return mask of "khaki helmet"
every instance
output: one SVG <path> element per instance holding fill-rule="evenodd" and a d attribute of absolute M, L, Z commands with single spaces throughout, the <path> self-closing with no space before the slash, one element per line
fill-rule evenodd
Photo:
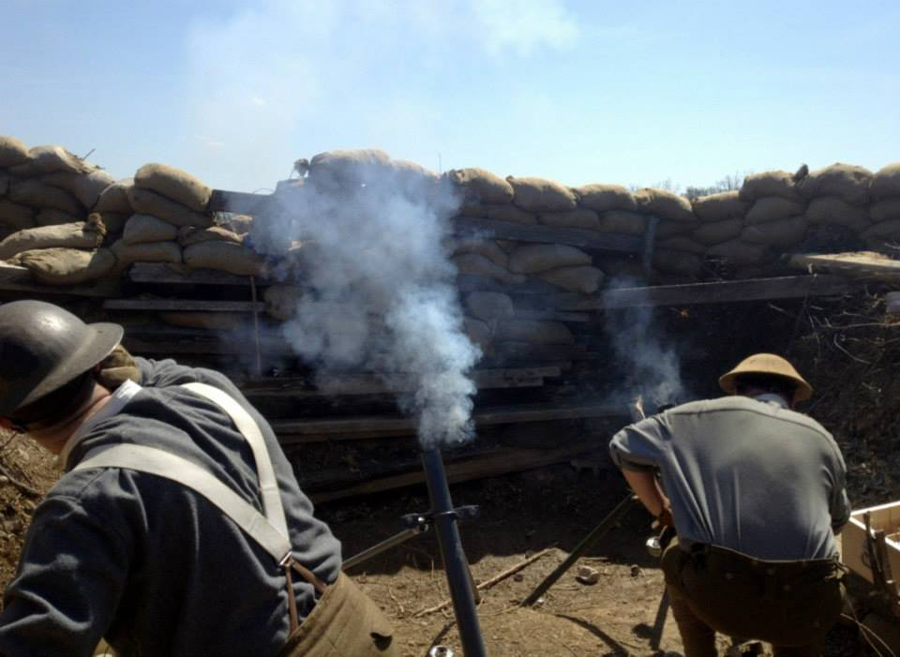
<path fill-rule="evenodd" d="M 719 379 L 719 385 L 726 393 L 735 394 L 736 388 L 734 379 L 743 374 L 760 374 L 778 376 L 788 379 L 796 385 L 793 402 L 797 402 L 809 399 L 813 391 L 810 385 L 787 360 L 777 355 L 768 353 L 758 353 L 746 358 Z"/>
<path fill-rule="evenodd" d="M 23 300 L 0 305 L 0 417 L 7 416 L 56 390 L 92 368 L 110 354 L 121 340 L 123 332 L 122 326 L 109 323 L 86 324 L 75 315 L 55 305 L 41 301 Z"/>

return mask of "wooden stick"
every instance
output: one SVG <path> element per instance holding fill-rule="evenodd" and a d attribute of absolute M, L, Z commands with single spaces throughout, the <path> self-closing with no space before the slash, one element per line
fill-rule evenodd
<path fill-rule="evenodd" d="M 33 497 L 41 497 L 43 494 L 39 491 L 15 478 L 4 465 L 0 464 L 0 474 L 7 478 L 9 482 L 19 489 L 21 491 Z"/>
<path fill-rule="evenodd" d="M 489 589 L 504 580 L 517 573 L 544 556 L 549 555 L 553 548 L 548 548 L 539 552 L 483 582 L 477 585 L 476 589 L 480 591 Z M 453 602 L 450 600 L 446 600 L 441 603 L 433 607 L 418 611 L 412 616 L 415 618 L 437 612 L 449 606 Z"/>
<path fill-rule="evenodd" d="M 257 377 L 262 377 L 260 342 L 259 319 L 258 315 L 259 311 L 257 300 L 257 291 L 255 277 L 250 275 L 250 284 L 253 307 L 254 334 L 255 342 L 255 373 Z"/>

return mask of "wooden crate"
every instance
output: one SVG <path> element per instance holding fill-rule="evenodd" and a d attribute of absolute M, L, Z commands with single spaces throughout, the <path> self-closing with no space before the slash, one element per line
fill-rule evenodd
<path fill-rule="evenodd" d="M 871 513 L 871 526 L 873 530 L 884 530 L 887 537 L 886 542 L 888 557 L 893 577 L 897 581 L 900 577 L 900 536 L 896 536 L 900 531 L 900 500 L 889 503 L 852 512 L 850 520 L 842 532 L 842 560 L 854 572 L 868 581 L 873 583 L 873 578 L 866 549 L 866 533 L 864 516 L 866 512 Z"/>

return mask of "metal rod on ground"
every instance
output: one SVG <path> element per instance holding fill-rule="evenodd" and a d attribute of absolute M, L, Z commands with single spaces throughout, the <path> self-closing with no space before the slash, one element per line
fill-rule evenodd
<path fill-rule="evenodd" d="M 432 506 L 432 512 L 457 623 L 465 657 L 485 657 L 486 654 L 477 614 L 471 576 L 462 545 L 457 524 L 457 515 L 451 500 L 445 469 L 440 452 L 434 448 L 423 452 L 422 461 Z"/>
<path fill-rule="evenodd" d="M 353 567 L 371 559 L 377 555 L 422 533 L 428 529 L 428 524 L 402 531 L 344 561 L 342 566 L 342 570 L 346 571 Z"/>
<path fill-rule="evenodd" d="M 625 497 L 601 522 L 596 528 L 577 545 L 566 559 L 536 587 L 522 603 L 523 606 L 531 606 L 586 553 L 635 505 L 637 498 L 632 493 Z"/>

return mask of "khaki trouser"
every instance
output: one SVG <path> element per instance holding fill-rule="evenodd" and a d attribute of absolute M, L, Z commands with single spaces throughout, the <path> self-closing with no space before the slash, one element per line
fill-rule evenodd
<path fill-rule="evenodd" d="M 690 551 L 683 550 L 675 539 L 662 556 L 662 565 L 670 595 L 673 613 L 683 640 L 686 657 L 716 657 L 715 636 L 716 631 L 732 636 L 765 641 L 772 644 L 777 657 L 819 655 L 827 632 L 835 623 L 840 613 L 844 593 L 841 581 L 845 570 L 833 559 L 801 561 L 762 561 L 718 546 L 692 545 Z"/>
<path fill-rule="evenodd" d="M 399 653 L 393 641 L 393 629 L 389 621 L 371 599 L 361 591 L 349 577 L 341 573 L 336 581 L 327 587 L 310 614 L 290 636 L 278 657 L 399 657 Z"/>

